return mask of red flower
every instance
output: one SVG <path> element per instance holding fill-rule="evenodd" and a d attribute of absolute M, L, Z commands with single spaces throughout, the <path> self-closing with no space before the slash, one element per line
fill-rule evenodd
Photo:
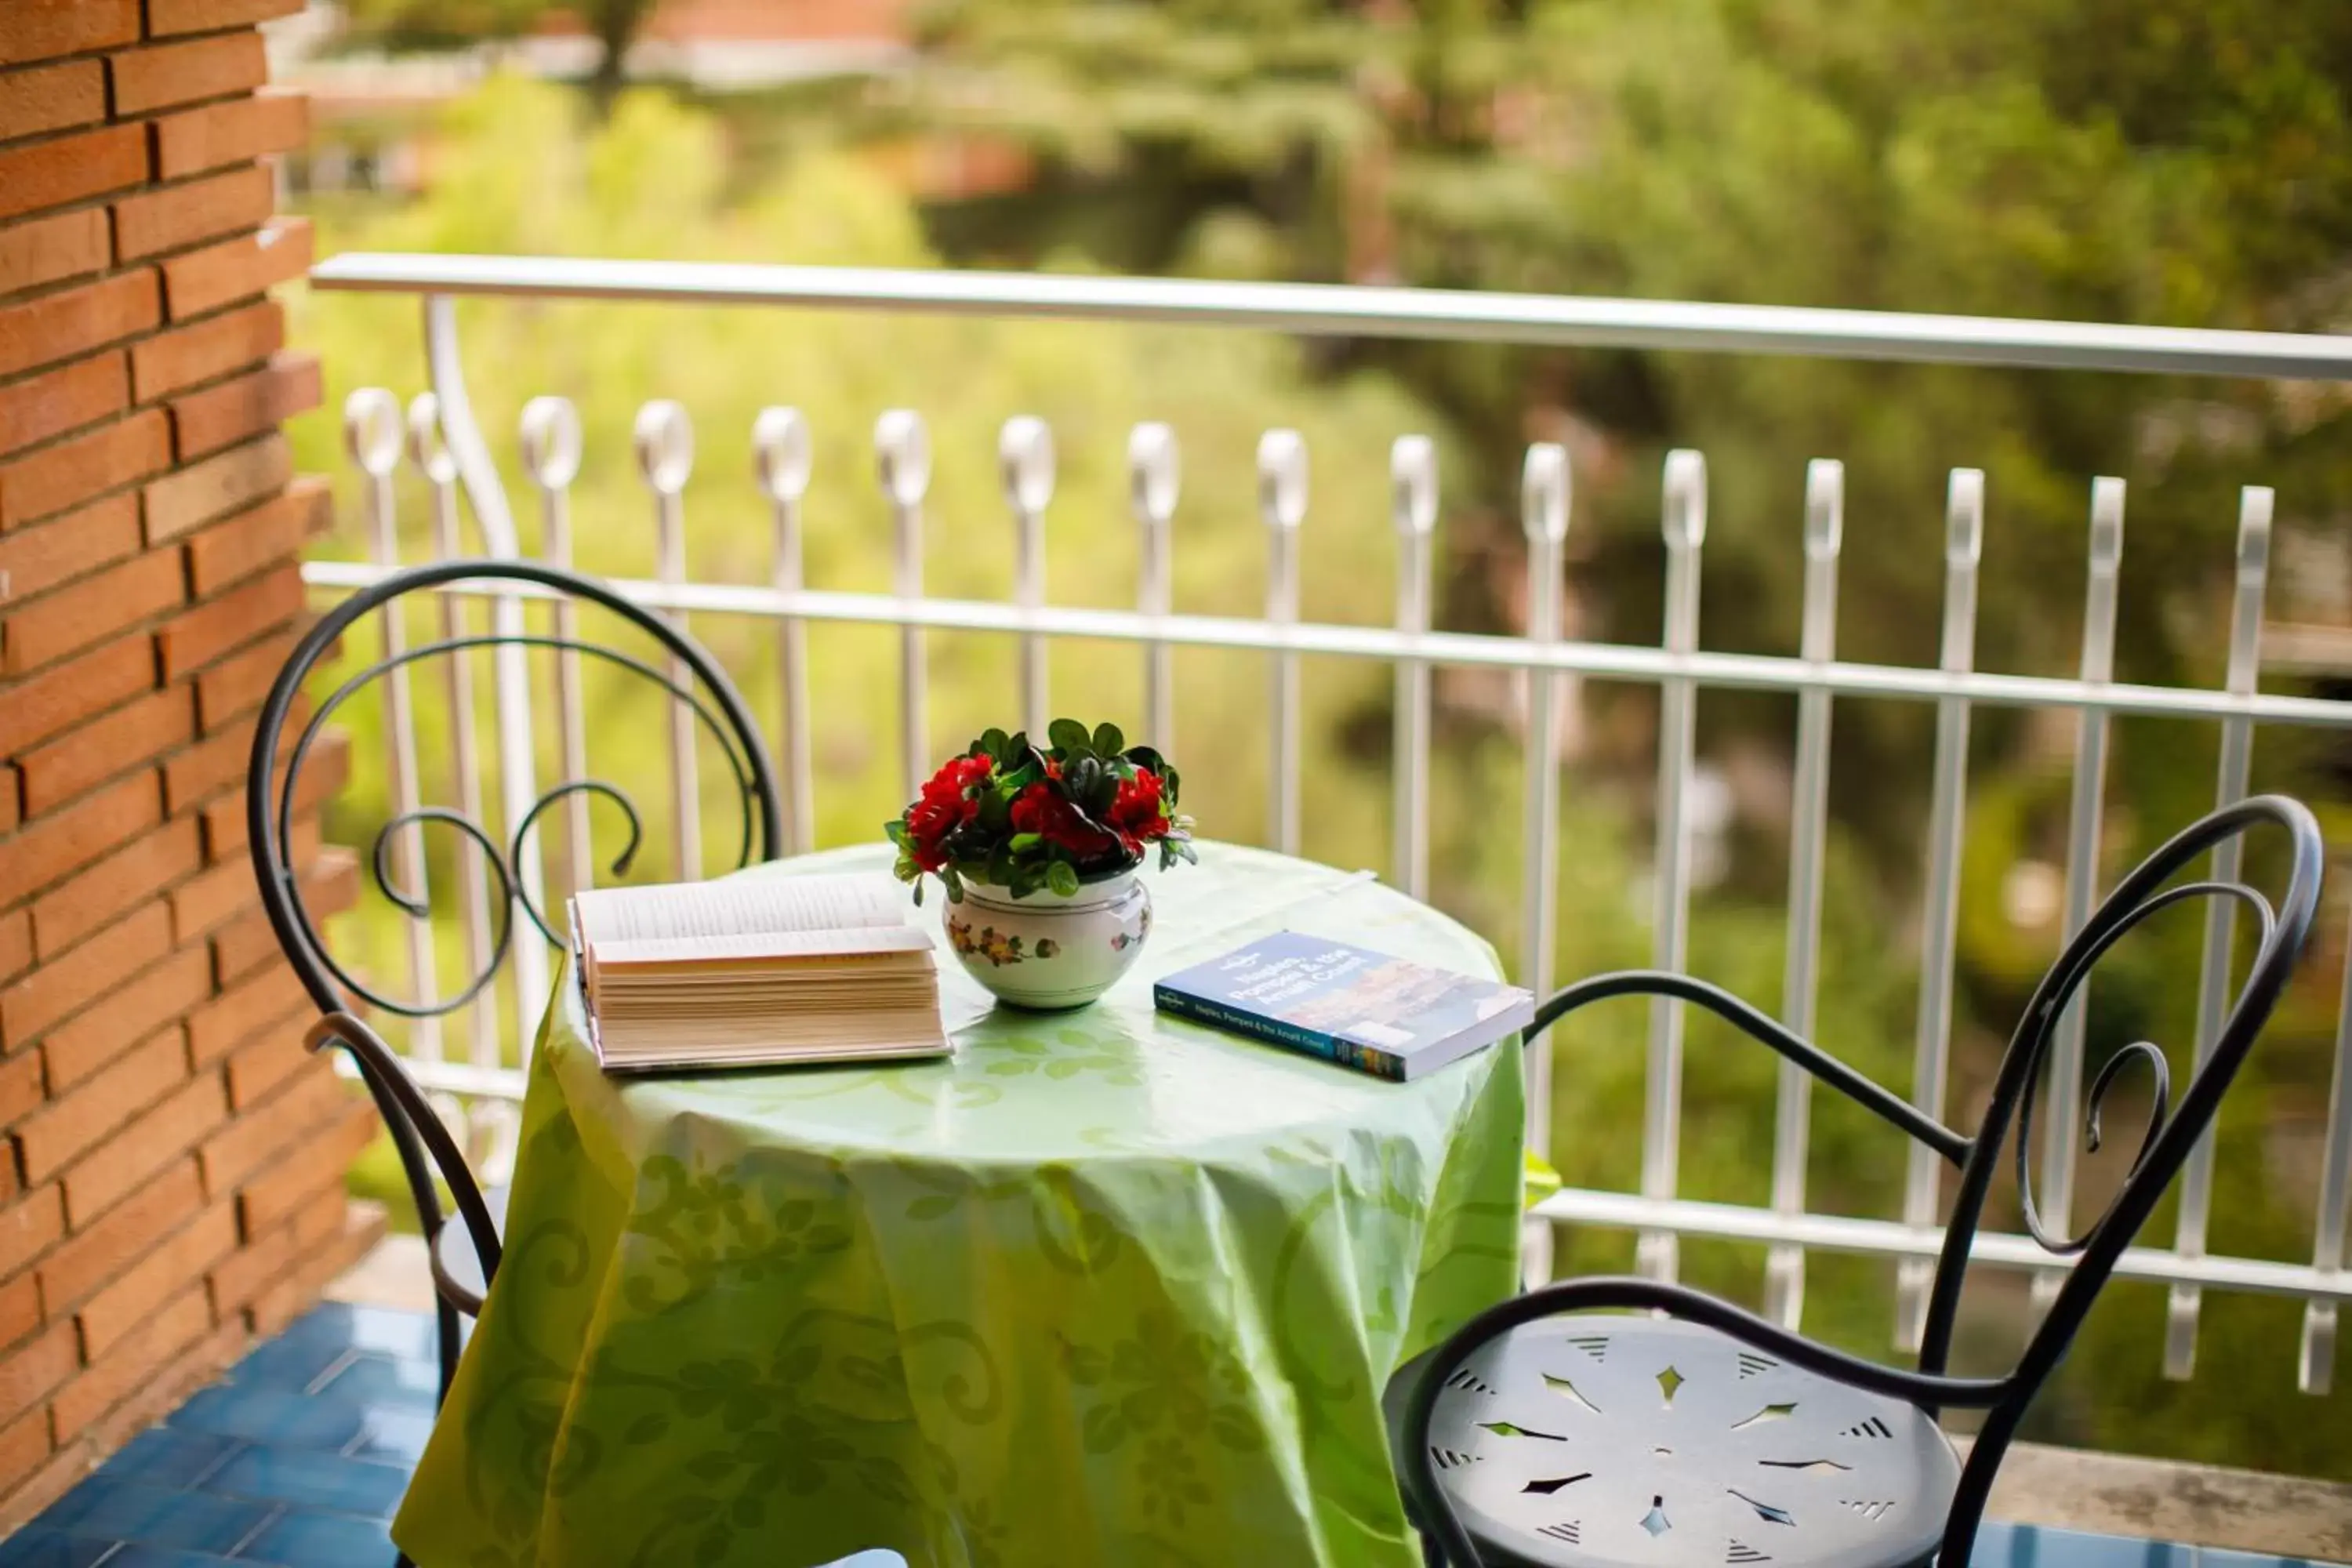
<path fill-rule="evenodd" d="M 986 784 L 993 771 L 993 761 L 985 755 L 953 758 L 923 784 L 919 799 L 907 810 L 906 820 L 913 859 L 923 871 L 938 872 L 949 859 L 942 844 L 950 832 L 977 817 L 979 807 L 976 791 Z"/>
<path fill-rule="evenodd" d="M 1108 853 L 1118 846 L 1117 839 L 1086 823 L 1075 805 L 1044 781 L 1030 784 L 1013 801 L 1010 809 L 1011 823 L 1016 833 L 1037 833 L 1046 843 L 1064 848 L 1081 862 Z"/>
<path fill-rule="evenodd" d="M 1139 769 L 1133 778 L 1122 781 L 1108 814 L 1108 825 L 1129 855 L 1139 854 L 1143 844 L 1164 837 L 1170 826 L 1163 810 L 1163 782 L 1159 774 L 1148 769 Z"/>

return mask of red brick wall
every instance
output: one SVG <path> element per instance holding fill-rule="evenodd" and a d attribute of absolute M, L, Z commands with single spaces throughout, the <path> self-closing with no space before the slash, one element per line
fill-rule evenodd
<path fill-rule="evenodd" d="M 346 1209 L 341 1171 L 373 1127 L 368 1113 L 299 1042 L 310 1005 L 278 955 L 246 861 L 240 792 L 255 713 L 304 611 L 295 557 L 324 519 L 324 487 L 292 475 L 279 422 L 320 402 L 316 362 L 283 350 L 283 317 L 266 291 L 309 266 L 308 226 L 274 216 L 269 158 L 305 138 L 306 101 L 269 92 L 257 22 L 299 9 L 299 0 L 0 0 L 0 1529 L 35 1510 L 262 1332 L 283 1321 L 373 1238 L 368 1218 Z M 351 861 L 319 844 L 315 805 L 341 775 L 329 757 L 295 839 L 314 898 L 330 908 L 352 896 Z"/>

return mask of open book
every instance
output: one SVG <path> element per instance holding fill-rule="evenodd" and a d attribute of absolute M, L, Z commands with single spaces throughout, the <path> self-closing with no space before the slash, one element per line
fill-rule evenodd
<path fill-rule="evenodd" d="M 942 1022 L 936 963 L 930 936 L 908 923 L 895 887 L 886 876 L 845 874 L 763 878 L 583 891 L 572 900 L 572 920 L 592 1045 L 608 1072 L 937 1057 L 952 1049 Z"/>

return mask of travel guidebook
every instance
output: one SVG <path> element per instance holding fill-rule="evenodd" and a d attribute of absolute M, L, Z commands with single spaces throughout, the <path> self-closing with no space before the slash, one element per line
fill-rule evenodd
<path fill-rule="evenodd" d="M 1167 976 L 1155 986 L 1155 1005 L 1163 1012 L 1326 1058 L 1361 1072 L 1396 1081 L 1415 1079 L 1528 1026 L 1535 998 L 1526 990 L 1432 967 L 1320 937 L 1286 931 L 1255 942 L 1226 955 Z"/>

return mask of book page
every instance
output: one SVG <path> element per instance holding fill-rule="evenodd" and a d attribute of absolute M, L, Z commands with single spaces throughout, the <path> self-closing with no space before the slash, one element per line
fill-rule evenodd
<path fill-rule="evenodd" d="M 597 940 L 595 953 L 600 971 L 636 965 L 673 965 L 717 962 L 928 952 L 934 946 L 927 932 L 904 924 L 841 929 L 770 931 L 705 936 Z"/>
<path fill-rule="evenodd" d="M 706 882 L 587 890 L 574 896 L 581 937 L 602 952 L 610 943 L 655 941 L 677 942 L 790 932 L 866 931 L 905 925 L 903 907 L 893 882 L 881 873 L 725 879 Z"/>

